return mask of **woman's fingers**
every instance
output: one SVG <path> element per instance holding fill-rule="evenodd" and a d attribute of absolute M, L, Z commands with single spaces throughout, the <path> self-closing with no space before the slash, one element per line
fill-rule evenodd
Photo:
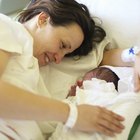
<path fill-rule="evenodd" d="M 122 126 L 122 121 L 125 119 L 122 116 L 118 115 L 117 114 L 102 107 L 97 106 L 85 105 L 80 105 L 80 108 L 78 105 L 78 119 L 77 124 L 80 124 L 80 127 L 77 128 L 81 130 L 81 131 L 90 132 L 98 132 L 109 136 L 113 136 L 117 133 L 121 133 L 124 128 L 123 124 Z M 78 122 L 80 120 L 83 122 Z"/>
<path fill-rule="evenodd" d="M 121 116 L 115 113 L 104 108 L 104 112 L 105 112 L 103 116 L 102 115 L 103 119 L 104 119 L 112 123 L 118 127 L 122 128 L 123 127 L 121 123 L 121 121 L 124 121 L 124 117 Z"/>
<path fill-rule="evenodd" d="M 105 135 L 113 137 L 114 135 L 115 137 L 115 133 L 112 131 L 111 131 L 103 126 L 101 125 L 100 124 L 97 128 L 97 132 L 98 132 Z"/>
<path fill-rule="evenodd" d="M 109 134 L 113 134 L 114 136 L 114 133 L 121 133 L 124 127 L 123 126 L 119 127 L 115 124 L 106 120 L 100 120 L 99 125 L 99 127 L 102 127 L 105 133 L 106 131 L 108 135 L 109 132 Z"/>
<path fill-rule="evenodd" d="M 116 114 L 111 111 L 107 110 L 104 108 L 103 109 L 103 113 L 101 114 L 103 114 L 100 119 L 99 124 L 101 126 L 105 128 L 103 129 L 107 129 L 107 132 L 114 133 L 114 132 L 118 133 L 123 132 L 121 131 L 125 128 L 124 127 L 121 122 L 122 121 L 125 119 L 119 115 Z"/>

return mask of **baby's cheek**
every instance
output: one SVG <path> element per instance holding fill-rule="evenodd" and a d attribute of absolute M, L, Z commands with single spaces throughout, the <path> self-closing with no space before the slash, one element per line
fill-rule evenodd
<path fill-rule="evenodd" d="M 77 80 L 77 86 L 80 87 L 83 85 L 83 80 Z"/>

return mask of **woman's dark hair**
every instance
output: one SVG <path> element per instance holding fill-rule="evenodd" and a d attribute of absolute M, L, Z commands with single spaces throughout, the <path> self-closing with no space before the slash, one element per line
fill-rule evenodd
<path fill-rule="evenodd" d="M 69 25 L 73 23 L 77 23 L 81 28 L 84 34 L 84 39 L 81 45 L 81 46 L 71 53 L 66 55 L 67 56 L 73 56 L 80 55 L 78 56 L 86 55 L 94 48 L 96 43 L 98 43 L 102 41 L 106 35 L 105 31 L 100 27 L 95 25 L 95 23 L 93 19 L 92 19 L 88 10 L 86 6 L 77 2 L 74 0 L 32 0 L 25 10 L 24 10 L 20 13 L 18 21 L 22 23 L 23 23 L 29 20 L 33 17 L 37 15 L 42 12 L 47 13 L 50 17 L 50 23 L 54 26 L 65 26 Z"/>
<path fill-rule="evenodd" d="M 105 80 L 107 82 L 113 82 L 115 86 L 116 90 L 118 90 L 118 85 L 119 77 L 110 69 L 106 67 L 98 67 L 94 69 L 86 73 L 86 74 L 83 78 L 83 80 L 89 80 L 93 78 L 102 79 L 100 80 Z"/>

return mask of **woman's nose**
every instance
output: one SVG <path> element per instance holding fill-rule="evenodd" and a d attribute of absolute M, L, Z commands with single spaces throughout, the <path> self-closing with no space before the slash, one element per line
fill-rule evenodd
<path fill-rule="evenodd" d="M 60 53 L 56 53 L 54 56 L 55 60 L 55 63 L 58 64 L 61 62 L 64 56 L 65 55 L 61 53 L 60 55 Z"/>

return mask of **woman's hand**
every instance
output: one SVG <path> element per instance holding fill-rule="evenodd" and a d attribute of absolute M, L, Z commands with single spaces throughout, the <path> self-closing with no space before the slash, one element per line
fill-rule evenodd
<path fill-rule="evenodd" d="M 140 54 L 139 54 L 135 56 L 134 69 L 134 91 L 136 92 L 140 91 Z"/>
<path fill-rule="evenodd" d="M 114 136 L 116 132 L 117 133 L 121 133 L 124 128 L 123 124 L 122 126 L 122 120 L 123 122 L 124 118 L 117 114 L 102 107 L 97 106 L 85 105 L 79 105 L 78 108 L 78 118 L 76 123 L 74 129 L 77 129 L 84 132 L 97 132 L 110 136 Z"/>

